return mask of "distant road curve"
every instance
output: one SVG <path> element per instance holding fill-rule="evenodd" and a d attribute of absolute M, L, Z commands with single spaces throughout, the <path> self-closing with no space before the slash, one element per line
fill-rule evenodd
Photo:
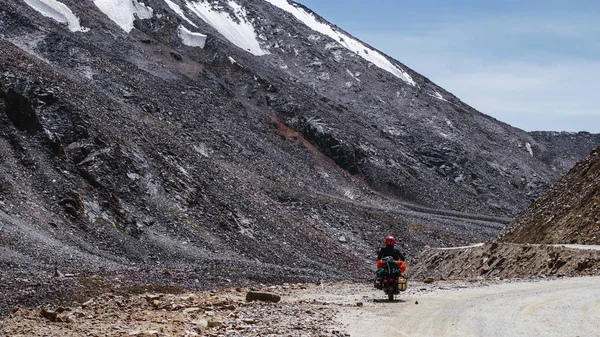
<path fill-rule="evenodd" d="M 550 246 L 564 247 L 569 248 L 575 249 L 592 250 L 600 250 L 600 245 L 590 245 L 570 244 L 551 244 Z"/>
<path fill-rule="evenodd" d="M 490 216 L 487 215 L 473 214 L 441 209 L 430 208 L 405 202 L 396 201 L 395 203 L 399 206 L 412 211 L 427 214 L 463 219 L 482 221 L 506 225 L 512 220 L 511 218 Z M 373 205 L 339 196 L 316 191 L 312 191 L 313 194 L 333 199 L 358 206 L 369 209 L 395 212 L 402 211 L 398 208 L 384 207 Z"/>
<path fill-rule="evenodd" d="M 562 247 L 574 249 L 589 250 L 600 250 L 600 245 L 591 245 L 571 244 L 547 244 L 549 246 Z M 479 243 L 467 246 L 451 247 L 437 247 L 431 249 L 442 250 L 452 250 L 467 249 L 471 248 L 480 247 L 484 245 L 484 243 Z M 544 244 L 524 244 L 522 245 L 541 246 L 546 245 Z"/>
<path fill-rule="evenodd" d="M 467 246 L 449 247 L 444 247 L 434 248 L 432 249 L 443 250 L 454 250 L 467 249 L 471 248 L 480 247 L 484 245 L 484 243 L 479 243 L 475 244 Z"/>

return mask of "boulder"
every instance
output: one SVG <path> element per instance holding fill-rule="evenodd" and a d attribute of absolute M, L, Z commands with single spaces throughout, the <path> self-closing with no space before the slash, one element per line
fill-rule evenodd
<path fill-rule="evenodd" d="M 170 52 L 170 54 L 174 59 L 178 61 L 182 61 L 183 59 L 182 55 L 178 53 L 174 52 Z"/>
<path fill-rule="evenodd" d="M 209 328 L 213 328 L 222 326 L 223 323 L 221 321 L 217 320 L 209 320 L 207 326 Z"/>
<path fill-rule="evenodd" d="M 246 295 L 246 301 L 261 301 L 277 303 L 281 300 L 281 297 L 278 295 L 270 293 L 262 292 L 249 291 Z"/>
<path fill-rule="evenodd" d="M 43 308 L 40 311 L 40 315 L 45 318 L 53 322 L 57 321 L 58 319 L 58 313 L 55 311 Z"/>

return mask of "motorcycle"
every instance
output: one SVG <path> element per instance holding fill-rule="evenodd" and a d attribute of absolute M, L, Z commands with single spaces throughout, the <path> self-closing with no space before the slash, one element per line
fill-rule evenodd
<path fill-rule="evenodd" d="M 395 261 L 390 257 L 384 257 L 378 264 L 378 269 L 376 273 L 378 277 L 376 281 L 375 287 L 384 291 L 388 297 L 388 301 L 393 301 L 395 296 L 406 290 L 407 286 L 407 279 L 400 273 L 406 268 L 403 261 Z"/>
<path fill-rule="evenodd" d="M 399 277 L 394 277 L 384 278 L 382 282 L 382 288 L 387 295 L 389 301 L 394 301 L 394 296 L 400 294 L 400 292 L 405 291 L 407 286 L 407 279 L 401 276 Z"/>

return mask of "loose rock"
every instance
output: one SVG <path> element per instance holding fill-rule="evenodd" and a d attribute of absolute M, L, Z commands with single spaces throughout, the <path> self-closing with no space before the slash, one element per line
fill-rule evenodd
<path fill-rule="evenodd" d="M 257 292 L 251 291 L 246 294 L 246 301 L 260 301 L 277 303 L 281 300 L 280 296 L 275 294 L 263 292 Z"/>

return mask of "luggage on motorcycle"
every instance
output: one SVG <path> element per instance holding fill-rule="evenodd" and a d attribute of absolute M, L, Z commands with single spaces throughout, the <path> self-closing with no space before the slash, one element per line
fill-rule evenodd
<path fill-rule="evenodd" d="M 387 276 L 396 277 L 400 276 L 401 272 L 399 268 L 395 268 L 391 267 L 393 268 L 386 269 L 386 274 Z"/>
<path fill-rule="evenodd" d="M 399 267 L 401 271 L 401 273 L 404 273 L 406 270 L 406 263 L 405 265 L 404 261 L 398 261 Z"/>
<path fill-rule="evenodd" d="M 387 268 L 383 267 L 385 268 L 381 268 L 376 271 L 377 276 L 381 278 L 392 277 L 396 277 L 400 275 L 400 269 L 396 268 Z"/>
<path fill-rule="evenodd" d="M 383 287 L 382 283 L 382 279 L 378 278 L 374 281 L 374 288 L 378 289 L 382 289 Z"/>
<path fill-rule="evenodd" d="M 398 279 L 398 289 L 401 291 L 405 291 L 407 288 L 407 279 L 403 277 L 402 277 Z"/>
<path fill-rule="evenodd" d="M 389 256 L 386 256 L 381 259 L 384 264 L 387 263 L 394 262 L 394 261 L 393 257 Z"/>
<path fill-rule="evenodd" d="M 382 269 L 384 269 L 385 275 L 392 276 L 399 276 L 401 272 L 400 267 L 398 263 L 394 261 L 392 257 L 384 257 L 382 260 L 383 264 Z"/>

